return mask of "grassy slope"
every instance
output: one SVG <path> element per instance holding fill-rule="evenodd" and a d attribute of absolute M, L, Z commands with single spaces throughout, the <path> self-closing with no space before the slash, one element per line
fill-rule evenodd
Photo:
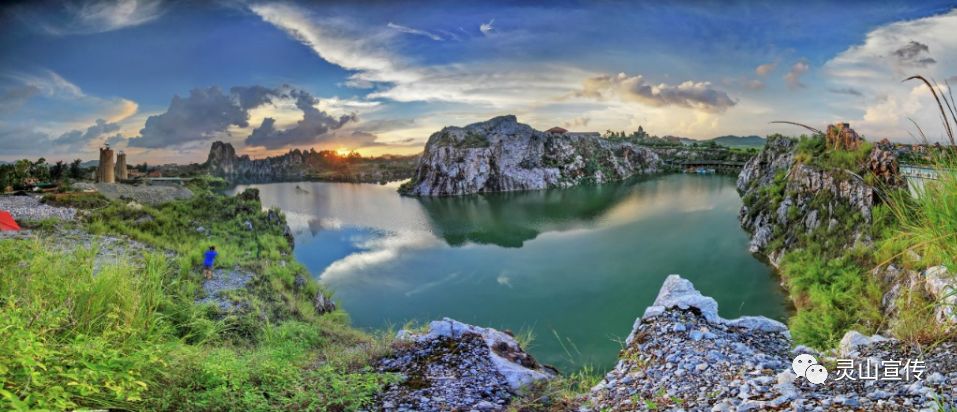
<path fill-rule="evenodd" d="M 952 180 L 945 179 L 936 185 L 930 185 L 923 197 L 915 201 L 904 189 L 878 186 L 882 202 L 872 210 L 872 224 L 865 226 L 859 212 L 832 200 L 829 192 L 816 194 L 810 205 L 820 212 L 819 221 L 824 222 L 816 231 L 798 234 L 797 245 L 783 257 L 780 271 L 798 312 L 788 321 L 796 342 L 819 348 L 834 347 L 848 329 L 870 334 L 889 326 L 898 337 L 914 342 L 925 343 L 950 336 L 952 331 L 925 327 L 930 323 L 934 304 L 916 290 L 905 292 L 895 319 L 886 319 L 882 309 L 882 299 L 887 287 L 870 273 L 873 269 L 900 262 L 905 250 L 912 250 L 922 256 L 921 267 L 938 264 L 953 265 L 952 255 L 957 249 L 954 237 L 945 235 L 957 228 L 957 213 L 952 208 L 957 187 Z M 833 172 L 835 176 L 852 179 L 845 171 L 851 171 L 872 185 L 876 179 L 865 170 L 864 163 L 872 146 L 865 143 L 858 151 L 825 151 L 823 136 L 801 137 L 796 148 L 795 158 L 798 162 Z M 774 184 L 744 199 L 745 203 L 754 206 L 769 205 L 774 211 L 785 196 L 787 178 L 782 174 L 774 179 Z M 877 247 L 849 242 L 848 236 L 856 227 L 872 238 Z M 774 250 L 781 247 L 784 233 L 775 233 L 767 249 Z M 840 223 L 836 230 L 827 230 L 827 222 L 832 218 Z M 906 330 L 905 325 L 919 325 L 925 331 Z M 788 214 L 792 224 L 798 224 L 799 216 Z M 909 265 L 913 269 L 919 269 L 917 265 Z M 836 207 L 827 208 L 829 202 Z M 948 167 L 943 162 L 938 167 Z"/>
<path fill-rule="evenodd" d="M 0 280 L 0 328 L 8 338 L 0 342 L 0 374 L 0 409 L 61 409 L 88 407 L 140 410 L 352 410 L 368 405 L 379 386 L 395 377 L 374 373 L 367 367 L 370 359 L 385 350 L 386 342 L 351 329 L 343 312 L 317 315 L 310 304 L 319 287 L 291 256 L 291 247 L 283 236 L 281 215 L 262 212 L 258 200 L 223 197 L 198 186 L 195 198 L 137 210 L 116 202 L 94 212 L 83 226 L 93 233 L 126 235 L 175 255 L 158 252 L 145 256 L 139 264 L 123 263 L 92 272 L 95 250 L 80 248 L 70 253 L 51 252 L 46 241 L 0 240 L 0 266 L 5 274 Z M 246 308 L 236 313 L 220 313 L 215 306 L 194 304 L 203 279 L 198 269 L 203 250 L 210 243 L 218 245 L 223 267 L 237 265 L 258 274 L 249 287 L 230 296 Z M 250 221 L 257 230 L 247 232 L 243 222 Z M 209 237 L 196 231 L 197 225 L 208 229 Z M 306 284 L 297 288 L 295 277 L 302 276 Z"/>

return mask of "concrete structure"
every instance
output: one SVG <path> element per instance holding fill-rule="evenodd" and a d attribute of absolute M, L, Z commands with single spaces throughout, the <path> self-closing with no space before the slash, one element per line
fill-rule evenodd
<path fill-rule="evenodd" d="M 108 145 L 100 148 L 99 164 L 97 169 L 96 178 L 97 182 L 104 183 L 115 183 L 115 175 L 114 152 Z"/>
<path fill-rule="evenodd" d="M 124 152 L 120 151 L 117 155 L 116 159 L 115 174 L 115 178 L 119 181 L 127 180 L 129 179 L 126 161 L 126 156 Z"/>

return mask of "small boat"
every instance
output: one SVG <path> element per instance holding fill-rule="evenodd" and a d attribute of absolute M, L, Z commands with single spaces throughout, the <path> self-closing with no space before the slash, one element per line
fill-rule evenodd
<path fill-rule="evenodd" d="M 304 193 L 308 193 L 310 192 L 304 189 L 298 185 L 297 186 L 296 184 L 295 189 L 298 192 Z"/>

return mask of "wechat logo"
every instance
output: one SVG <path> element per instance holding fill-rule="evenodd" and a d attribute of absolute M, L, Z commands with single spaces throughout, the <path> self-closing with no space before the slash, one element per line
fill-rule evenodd
<path fill-rule="evenodd" d="M 814 356 L 807 354 L 801 354 L 792 361 L 792 368 L 797 376 L 805 377 L 810 382 L 813 384 L 821 384 L 825 382 L 828 376 L 828 372 L 826 368 L 818 363 Z"/>

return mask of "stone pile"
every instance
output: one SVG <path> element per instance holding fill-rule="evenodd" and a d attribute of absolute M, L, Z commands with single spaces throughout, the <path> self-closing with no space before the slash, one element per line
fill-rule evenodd
<path fill-rule="evenodd" d="M 72 220 L 76 217 L 77 209 L 66 207 L 56 207 L 40 203 L 39 197 L 29 196 L 6 196 L 0 196 L 0 210 L 4 210 L 9 211 L 15 220 L 30 220 L 37 221 L 49 218 L 64 220 Z"/>

